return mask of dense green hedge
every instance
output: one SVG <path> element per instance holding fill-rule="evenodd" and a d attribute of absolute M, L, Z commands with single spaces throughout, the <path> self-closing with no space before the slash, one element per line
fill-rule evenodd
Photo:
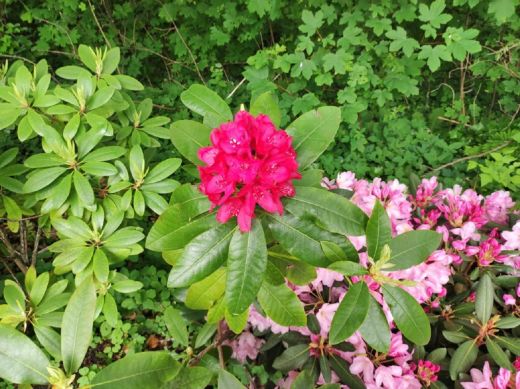
<path fill-rule="evenodd" d="M 406 180 L 411 172 L 422 175 L 464 157 L 486 153 L 483 158 L 456 163 L 436 172 L 449 184 L 464 177 L 472 185 L 485 185 L 487 190 L 500 187 L 516 191 L 520 186 L 520 164 L 517 158 L 519 135 L 519 41 L 520 19 L 515 11 L 516 0 L 472 0 L 436 1 L 429 4 L 403 0 L 395 2 L 236 0 L 175 1 L 159 4 L 155 1 L 30 0 L 23 2 L 8 0 L 0 8 L 0 54 L 34 59 L 46 56 L 54 69 L 69 61 L 80 43 L 95 46 L 118 46 L 122 48 L 121 71 L 136 77 L 147 84 L 147 93 L 165 114 L 174 118 L 186 117 L 188 113 L 179 102 L 178 95 L 193 82 L 203 82 L 224 96 L 234 107 L 249 99 L 250 90 L 255 95 L 267 90 L 276 90 L 283 110 L 282 124 L 287 124 L 288 118 L 323 104 L 341 105 L 343 122 L 335 144 L 319 161 L 327 174 L 332 175 L 341 170 L 352 170 L 363 176 L 397 177 Z"/>

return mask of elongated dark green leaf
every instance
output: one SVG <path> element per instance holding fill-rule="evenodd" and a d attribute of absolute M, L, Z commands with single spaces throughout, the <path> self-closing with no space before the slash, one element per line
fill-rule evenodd
<path fill-rule="evenodd" d="M 434 231 L 426 230 L 416 230 L 400 234 L 390 241 L 389 246 L 391 250 L 391 254 L 390 263 L 394 265 L 394 266 L 390 268 L 391 271 L 405 269 L 421 263 L 427 259 L 432 253 L 432 252 L 438 248 L 442 238 L 441 234 Z"/>
<path fill-rule="evenodd" d="M 84 205 L 90 205 L 94 203 L 94 195 L 92 187 L 90 183 L 86 177 L 77 171 L 73 172 L 73 184 L 79 199 Z"/>
<path fill-rule="evenodd" d="M 213 214 L 208 214 L 196 219 L 190 220 L 178 206 L 172 206 L 162 213 L 158 220 L 154 224 L 148 234 L 146 241 L 146 248 L 155 251 L 177 250 L 183 248 L 193 239 L 200 234 L 218 224 Z"/>
<path fill-rule="evenodd" d="M 458 347 L 454 353 L 451 359 L 449 369 L 450 376 L 453 381 L 457 380 L 459 374 L 467 371 L 471 367 L 472 367 L 478 355 L 478 348 L 476 344 L 476 340 L 471 339 L 465 342 Z"/>
<path fill-rule="evenodd" d="M 165 309 L 164 314 L 164 319 L 169 332 L 172 337 L 183 346 L 188 346 L 188 336 L 187 325 L 185 320 L 182 316 L 179 311 L 170 306 Z"/>
<path fill-rule="evenodd" d="M 43 352 L 26 336 L 17 330 L 7 325 L 0 324 L 0 377 L 10 382 L 18 384 L 34 384 L 43 385 L 48 383 L 47 379 L 48 375 L 47 368 L 51 364 Z"/>
<path fill-rule="evenodd" d="M 490 355 L 493 359 L 497 365 L 514 372 L 514 368 L 507 355 L 497 343 L 490 338 L 488 336 L 486 339 L 486 347 Z"/>
<path fill-rule="evenodd" d="M 293 214 L 300 217 L 308 215 L 315 218 L 328 230 L 338 234 L 355 236 L 364 235 L 368 218 L 362 210 L 344 197 L 321 188 L 297 186 L 295 197 L 285 199 L 285 206 L 288 211 Z"/>
<path fill-rule="evenodd" d="M 386 353 L 389 349 L 391 338 L 391 332 L 386 318 L 379 304 L 374 297 L 370 295 L 368 312 L 366 317 L 360 328 L 360 332 L 363 338 L 371 347 L 380 352 Z"/>
<path fill-rule="evenodd" d="M 178 362 L 173 359 L 169 352 L 163 351 L 157 351 L 153 352 L 143 352 L 130 355 L 111 364 L 100 371 L 94 378 L 90 387 L 94 388 L 103 389 L 125 388 L 127 389 L 160 388 L 166 382 L 174 378 L 179 373 L 181 366 Z"/>
<path fill-rule="evenodd" d="M 226 304 L 228 309 L 231 314 L 239 314 L 245 311 L 254 300 L 262 283 L 267 261 L 267 254 L 266 243 L 263 228 L 261 223 L 258 219 L 254 219 L 252 223 L 252 227 L 250 231 L 246 233 L 236 230 L 230 242 L 227 264 Z"/>
<path fill-rule="evenodd" d="M 413 342 L 418 345 L 425 345 L 429 342 L 431 335 L 431 331 L 429 322 L 427 316 L 422 308 L 413 297 L 401 288 L 388 285 L 382 285 L 384 298 L 388 305 L 397 326 L 404 336 Z"/>
<path fill-rule="evenodd" d="M 60 339 L 60 335 L 56 331 L 49 327 L 45 326 L 34 326 L 34 331 L 37 338 L 40 343 L 50 355 L 59 360 L 61 359 Z"/>
<path fill-rule="evenodd" d="M 74 291 L 65 309 L 62 322 L 61 339 L 61 351 L 64 367 L 67 374 L 71 374 L 79 368 L 87 351 L 91 341 L 94 316 L 96 304 L 96 293 L 94 284 L 92 279 L 87 279 Z"/>
<path fill-rule="evenodd" d="M 334 262 L 327 268 L 340 273 L 346 276 L 361 275 L 368 274 L 368 271 L 363 267 L 357 263 L 349 261 L 341 261 L 337 262 Z"/>
<path fill-rule="evenodd" d="M 258 294 L 258 301 L 264 311 L 272 320 L 281 325 L 288 326 L 302 326 L 306 325 L 306 315 L 302 303 L 291 289 L 284 284 L 274 286 L 265 282 L 262 285 Z"/>
<path fill-rule="evenodd" d="M 205 232 L 200 235 L 188 244 L 182 254 L 177 263 L 173 266 L 168 279 L 168 286 L 173 288 L 176 287 L 184 287 L 203 279 L 214 271 L 225 262 L 228 254 L 228 247 L 232 236 L 237 227 L 230 223 L 226 223 Z"/>
<path fill-rule="evenodd" d="M 38 170 L 31 174 L 28 178 L 24 185 L 23 190 L 26 193 L 30 193 L 35 192 L 46 187 L 51 184 L 68 169 L 64 167 L 58 166 L 56 167 L 51 167 Z"/>
<path fill-rule="evenodd" d="M 326 231 L 321 229 L 306 219 L 302 219 L 287 214 L 282 217 L 270 214 L 266 216 L 269 223 L 269 228 L 275 238 L 281 245 L 284 249 L 294 256 L 314 266 L 326 267 L 331 263 L 321 248 L 321 241 L 330 240 L 337 240 L 334 236 Z"/>
<path fill-rule="evenodd" d="M 330 106 L 326 106 L 303 114 L 289 125 L 286 130 L 293 138 L 293 146 L 296 152 L 299 165 L 302 171 L 318 158 L 323 153 L 334 138 L 339 128 L 341 120 L 341 112 L 339 108 Z"/>
<path fill-rule="evenodd" d="M 306 344 L 298 344 L 288 348 L 278 357 L 274 360 L 273 365 L 274 369 L 280 370 L 285 372 L 291 370 L 295 370 L 301 368 L 308 359 L 309 357 L 309 346 Z"/>
<path fill-rule="evenodd" d="M 366 235 L 368 255 L 375 260 L 379 260 L 381 250 L 385 245 L 389 243 L 392 237 L 392 230 L 390 220 L 384 208 L 378 200 L 376 203 L 372 211 L 372 213 L 368 221 L 366 231 Z"/>
<path fill-rule="evenodd" d="M 203 164 L 198 157 L 198 151 L 199 149 L 210 145 L 210 138 L 211 128 L 201 123 L 190 120 L 182 120 L 172 123 L 170 136 L 173 144 L 178 151 L 187 159 L 196 165 Z"/>
<path fill-rule="evenodd" d="M 493 302 L 494 292 L 493 283 L 488 273 L 484 273 L 480 279 L 476 292 L 475 304 L 475 308 L 476 314 L 480 321 L 484 324 L 488 321 L 491 316 L 492 311 L 493 307 Z"/>
<path fill-rule="evenodd" d="M 230 108 L 222 98 L 210 89 L 200 84 L 194 84 L 188 89 L 181 93 L 180 98 L 183 104 L 191 110 L 201 115 L 205 118 L 205 122 L 212 128 L 218 127 L 223 122 L 231 121 L 233 118 Z M 208 118 L 212 118 L 209 121 Z"/>
<path fill-rule="evenodd" d="M 338 376 L 340 378 L 341 382 L 346 384 L 352 389 L 365 389 L 365 386 L 359 378 L 350 373 L 348 366 L 344 361 L 344 360 L 335 355 L 331 355 L 329 360 L 331 367 Z"/>
<path fill-rule="evenodd" d="M 515 356 L 519 356 L 520 354 L 520 339 L 516 338 L 507 337 L 501 336 L 496 336 L 495 341 L 503 347 L 504 347 L 510 350 Z"/>
<path fill-rule="evenodd" d="M 358 282 L 350 287 L 340 304 L 332 320 L 329 336 L 329 340 L 331 344 L 338 344 L 349 337 L 360 327 L 368 313 L 369 305 L 369 294 L 367 285 L 363 282 Z"/>

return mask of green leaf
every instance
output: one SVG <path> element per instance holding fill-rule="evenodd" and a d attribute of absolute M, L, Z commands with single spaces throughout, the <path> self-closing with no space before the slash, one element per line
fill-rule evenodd
<path fill-rule="evenodd" d="M 397 236 L 390 241 L 389 245 L 391 252 L 390 263 L 395 265 L 388 269 L 391 271 L 406 269 L 419 264 L 426 260 L 439 246 L 442 238 L 442 235 L 434 231 L 428 230 L 416 230 L 406 232 Z"/>
<path fill-rule="evenodd" d="M 189 344 L 187 325 L 185 319 L 181 315 L 179 311 L 170 306 L 165 309 L 164 314 L 164 320 L 170 334 L 174 340 L 178 342 L 183 346 L 187 347 Z"/>
<path fill-rule="evenodd" d="M 56 70 L 56 74 L 60 77 L 69 80 L 76 80 L 82 78 L 86 79 L 90 79 L 91 75 L 87 70 L 81 67 L 77 66 L 66 66 L 59 68 Z"/>
<path fill-rule="evenodd" d="M 180 166 L 182 162 L 180 158 L 170 158 L 163 161 L 158 164 L 146 175 L 145 182 L 147 184 L 149 184 L 161 181 L 167 178 L 173 174 Z"/>
<path fill-rule="evenodd" d="M 282 114 L 277 101 L 271 92 L 265 92 L 257 97 L 251 104 L 250 113 L 255 116 L 262 114 L 267 115 L 271 120 L 276 127 L 280 126 Z"/>
<path fill-rule="evenodd" d="M 104 297 L 104 301 L 102 311 L 108 324 L 112 327 L 115 328 L 117 324 L 118 316 L 118 310 L 116 302 L 113 296 L 108 292 Z"/>
<path fill-rule="evenodd" d="M 87 105 L 88 110 L 91 111 L 104 105 L 109 102 L 113 95 L 114 95 L 115 89 L 111 87 L 106 87 L 96 91 L 89 99 Z"/>
<path fill-rule="evenodd" d="M 329 361 L 331 366 L 333 370 L 338 376 L 341 380 L 341 382 L 347 384 L 350 389 L 365 389 L 365 386 L 358 377 L 350 373 L 348 366 L 344 361 L 344 360 L 335 355 L 331 355 Z"/>
<path fill-rule="evenodd" d="M 96 56 L 92 48 L 89 47 L 85 45 L 81 44 L 78 48 L 78 54 L 80 58 L 81 62 L 87 66 L 92 72 L 96 72 Z"/>
<path fill-rule="evenodd" d="M 315 217 L 325 228 L 334 233 L 357 236 L 365 234 L 365 229 L 367 222 L 367 217 L 362 210 L 344 197 L 321 188 L 296 186 L 296 196 L 286 199 L 285 204 L 286 209 L 291 213 L 297 216 L 302 217 L 308 215 Z"/>
<path fill-rule="evenodd" d="M 141 289 L 143 286 L 142 282 L 131 280 L 124 280 L 116 282 L 112 285 L 112 288 L 118 292 L 123 293 L 132 293 L 136 291 Z"/>
<path fill-rule="evenodd" d="M 204 279 L 191 285 L 188 289 L 185 302 L 186 306 L 192 309 L 199 310 L 207 310 L 224 294 L 226 282 L 227 273 L 225 268 L 221 267 Z"/>
<path fill-rule="evenodd" d="M 67 219 L 57 218 L 52 218 L 52 225 L 60 235 L 69 238 L 76 239 L 80 238 L 81 240 L 88 241 L 92 239 L 92 235 L 91 231 L 89 227 L 84 221 L 79 218 L 71 216 Z"/>
<path fill-rule="evenodd" d="M 302 304 L 296 295 L 289 287 L 284 284 L 274 286 L 265 282 L 262 285 L 258 294 L 258 302 L 268 317 L 277 323 L 284 326 L 306 326 L 306 315 Z"/>
<path fill-rule="evenodd" d="M 225 319 L 228 326 L 235 334 L 240 334 L 244 329 L 247 324 L 247 322 L 249 315 L 249 307 L 242 312 L 238 314 L 234 314 L 230 313 L 228 309 L 225 309 Z"/>
<path fill-rule="evenodd" d="M 73 181 L 74 187 L 79 199 L 84 206 L 89 206 L 94 204 L 94 193 L 91 185 L 87 178 L 83 175 L 77 171 L 74 171 L 73 176 Z"/>
<path fill-rule="evenodd" d="M 24 185 L 23 189 L 25 193 L 32 193 L 44 188 L 51 184 L 68 169 L 64 167 L 50 167 L 48 168 L 40 169 L 31 174 Z"/>
<path fill-rule="evenodd" d="M 402 50 L 406 57 L 410 57 L 413 53 L 415 49 L 419 48 L 419 43 L 415 39 L 407 37 L 407 32 L 403 28 L 399 26 L 394 30 L 389 31 L 384 35 L 388 38 L 392 40 L 389 48 L 391 52 Z"/>
<path fill-rule="evenodd" d="M 226 223 L 205 232 L 198 236 L 187 245 L 179 260 L 173 267 L 169 275 L 168 282 L 168 287 L 173 288 L 184 287 L 201 280 L 216 270 L 226 260 L 228 252 L 228 248 L 231 238 L 237 227 L 230 223 Z"/>
<path fill-rule="evenodd" d="M 357 263 L 349 261 L 339 261 L 337 262 L 333 262 L 327 269 L 332 270 L 342 274 L 348 277 L 358 275 L 363 275 L 368 274 L 368 271 L 363 267 Z"/>
<path fill-rule="evenodd" d="M 492 281 L 490 276 L 488 273 L 484 273 L 480 279 L 476 292 L 475 303 L 475 311 L 478 318 L 483 324 L 487 323 L 492 314 L 494 295 L 494 289 Z"/>
<path fill-rule="evenodd" d="M 173 191 L 171 198 L 171 202 L 176 205 L 181 209 L 183 214 L 190 218 L 193 218 L 205 212 L 209 211 L 211 205 L 206 195 L 202 194 L 197 188 L 196 186 L 189 184 L 184 184 Z"/>
<path fill-rule="evenodd" d="M 89 387 L 103 389 L 122 388 L 131 389 L 154 388 L 160 388 L 166 382 L 171 381 L 179 372 L 182 366 L 166 351 L 156 351 L 152 352 L 141 352 L 127 356 L 109 365 L 96 374 Z"/>
<path fill-rule="evenodd" d="M 203 116 L 208 125 L 213 128 L 217 127 L 222 123 L 233 120 L 233 116 L 229 107 L 221 97 L 203 85 L 195 84 L 188 89 L 181 93 L 180 98 L 183 104 L 191 110 Z"/>
<path fill-rule="evenodd" d="M 84 162 L 89 162 L 94 161 L 99 162 L 103 162 L 119 158 L 126 153 L 126 149 L 124 147 L 116 146 L 107 146 L 103 147 L 97 148 L 86 155 L 82 160 Z"/>
<path fill-rule="evenodd" d="M 463 373 L 467 371 L 471 367 L 472 367 L 478 355 L 478 348 L 476 344 L 476 340 L 471 339 L 467 341 L 462 344 L 457 348 L 452 356 L 449 367 L 449 371 L 451 379 L 455 381 L 459 378 L 459 373 Z"/>
<path fill-rule="evenodd" d="M 218 224 L 213 214 L 209 214 L 196 219 L 191 220 L 179 207 L 173 206 L 164 211 L 159 218 L 154 224 L 148 234 L 145 247 L 151 250 L 156 251 L 176 250 L 184 247 L 197 236 L 211 228 L 216 227 Z"/>
<path fill-rule="evenodd" d="M 92 162 L 86 162 L 81 166 L 81 170 L 90 175 L 99 177 L 116 175 L 118 172 L 117 168 L 111 164 L 106 162 L 90 161 Z"/>
<path fill-rule="evenodd" d="M 269 222 L 268 226 L 273 236 L 281 245 L 284 249 L 297 258 L 314 266 L 326 267 L 331 263 L 321 248 L 321 241 L 331 241 L 338 243 L 345 239 L 321 229 L 306 219 L 301 219 L 286 213 L 283 217 L 272 214 L 267 214 L 266 218 Z"/>
<path fill-rule="evenodd" d="M 29 294 L 31 303 L 35 306 L 39 305 L 43 298 L 47 289 L 49 282 L 49 274 L 50 273 L 46 272 L 39 275 L 35 280 L 30 290 Z"/>
<path fill-rule="evenodd" d="M 166 389 L 176 389 L 180 388 L 191 389 L 205 389 L 209 384 L 214 374 L 208 369 L 204 367 L 198 366 L 191 367 L 185 366 L 180 372 L 173 381 L 167 383 Z"/>
<path fill-rule="evenodd" d="M 106 255 L 102 249 L 96 247 L 93 257 L 93 268 L 94 274 L 97 280 L 103 283 L 107 282 L 109 273 L 109 264 L 108 259 Z"/>
<path fill-rule="evenodd" d="M 217 388 L 220 389 L 245 389 L 245 388 L 235 376 L 223 369 L 219 371 L 218 380 L 218 384 Z"/>
<path fill-rule="evenodd" d="M 42 326 L 36 325 L 32 328 L 34 328 L 34 332 L 38 340 L 48 353 L 58 360 L 61 360 L 60 340 L 60 335 L 54 330 L 46 326 Z"/>
<path fill-rule="evenodd" d="M 431 335 L 431 331 L 429 321 L 423 309 L 412 296 L 401 288 L 388 285 L 383 285 L 382 287 L 384 298 L 388 305 L 398 329 L 402 332 L 404 336 L 417 345 L 425 345 L 429 342 Z"/>
<path fill-rule="evenodd" d="M 512 338 L 500 336 L 496 336 L 495 340 L 502 346 L 510 350 L 515 356 L 519 356 L 520 354 L 520 340 L 517 338 Z"/>
<path fill-rule="evenodd" d="M 330 106 L 325 106 L 306 113 L 302 115 L 289 125 L 286 130 L 288 134 L 293 137 L 293 146 L 296 152 L 300 170 L 304 170 L 322 154 L 333 140 L 339 128 L 341 120 L 341 112 L 339 108 Z"/>
<path fill-rule="evenodd" d="M 515 9 L 518 4 L 518 0 L 494 0 L 489 2 L 488 11 L 489 14 L 493 14 L 495 18 L 498 25 L 502 24 L 515 14 Z"/>
<path fill-rule="evenodd" d="M 374 297 L 370 295 L 368 312 L 366 317 L 359 330 L 364 340 L 373 348 L 378 352 L 387 353 L 390 347 L 391 335 L 390 329 L 386 318 L 379 304 Z"/>
<path fill-rule="evenodd" d="M 107 52 L 103 60 L 102 73 L 105 74 L 111 74 L 116 70 L 118 65 L 120 61 L 120 50 L 118 47 L 114 47 L 107 51 Z"/>
<path fill-rule="evenodd" d="M 368 288 L 365 282 L 358 282 L 358 283 L 351 285 L 349 289 L 340 304 L 332 320 L 329 336 L 329 340 L 332 345 L 340 343 L 352 335 L 361 325 L 364 321 L 369 309 L 369 296 Z"/>
<path fill-rule="evenodd" d="M 226 304 L 228 309 L 231 314 L 239 314 L 245 311 L 251 304 L 254 300 L 261 286 L 267 262 L 267 255 L 266 242 L 261 222 L 257 219 L 253 219 L 251 231 L 246 233 L 236 230 L 230 242 L 227 264 L 228 271 L 226 289 Z"/>
<path fill-rule="evenodd" d="M 306 369 L 302 371 L 301 371 L 291 384 L 291 388 L 289 389 L 314 389 L 315 387 L 314 382 L 315 384 L 315 380 L 310 370 Z M 321 389 L 324 386 L 320 386 Z M 321 359 L 320 357 L 320 361 L 321 363 Z"/>
<path fill-rule="evenodd" d="M 27 384 L 44 385 L 48 384 L 47 378 L 48 374 L 47 369 L 51 364 L 45 355 L 29 338 L 12 327 L 0 324 L 0 377 L 10 382 L 17 384 Z"/>
<path fill-rule="evenodd" d="M 87 279 L 74 291 L 65 309 L 62 322 L 61 339 L 61 352 L 66 373 L 70 375 L 79 369 L 90 345 L 91 340 L 96 302 L 96 291 L 92 279 Z"/>
<path fill-rule="evenodd" d="M 200 165 L 202 163 L 198 157 L 198 151 L 199 149 L 210 145 L 210 138 L 211 128 L 201 123 L 190 120 L 180 120 L 171 124 L 171 140 L 176 149 L 187 159 L 196 165 Z"/>
<path fill-rule="evenodd" d="M 377 261 L 380 257 L 381 249 L 391 241 L 392 237 L 392 229 L 390 221 L 385 209 L 381 204 L 377 199 L 371 215 L 367 223 L 366 234 L 366 238 L 369 257 Z"/>
<path fill-rule="evenodd" d="M 126 75 L 122 75 L 118 74 L 119 75 L 115 75 L 116 78 L 120 83 L 123 88 L 129 90 L 139 91 L 144 89 L 144 87 L 139 81 L 132 77 Z"/>
<path fill-rule="evenodd" d="M 507 355 L 498 344 L 491 339 L 492 338 L 486 337 L 486 347 L 490 355 L 493 359 L 496 364 L 510 371 L 515 371 L 515 370 Z"/>
<path fill-rule="evenodd" d="M 520 318 L 519 318 L 512 316 L 504 316 L 499 319 L 495 326 L 496 328 L 505 329 L 511 329 L 520 326 Z"/>
<path fill-rule="evenodd" d="M 288 348 L 279 356 L 274 360 L 273 364 L 273 368 L 285 372 L 292 370 L 296 370 L 301 368 L 309 358 L 309 346 L 306 344 L 298 344 Z"/>
<path fill-rule="evenodd" d="M 206 323 L 199 331 L 195 341 L 195 348 L 198 348 L 204 345 L 212 338 L 215 333 L 217 329 L 217 325 L 213 323 Z"/>

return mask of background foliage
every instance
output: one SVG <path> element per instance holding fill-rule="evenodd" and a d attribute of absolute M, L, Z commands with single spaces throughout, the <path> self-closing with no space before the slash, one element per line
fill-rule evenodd
<path fill-rule="evenodd" d="M 410 174 L 440 174 L 446 183 L 465 180 L 469 186 L 482 185 L 488 190 L 498 187 L 517 190 L 520 183 L 520 166 L 517 161 L 518 145 L 519 77 L 520 19 L 515 11 L 517 0 L 475 0 L 435 1 L 430 4 L 404 0 L 396 2 L 308 1 L 285 2 L 270 0 L 220 1 L 177 1 L 158 4 L 154 1 L 97 2 L 68 0 L 24 1 L 7 0 L 0 8 L 0 53 L 34 59 L 46 55 L 54 69 L 70 61 L 69 55 L 77 56 L 77 44 L 119 46 L 122 50 L 121 72 L 139 78 L 146 86 L 146 93 L 166 115 L 178 119 L 187 115 L 177 97 L 193 82 L 205 83 L 235 106 L 266 90 L 276 91 L 282 108 L 282 125 L 287 124 L 289 117 L 326 104 L 341 106 L 343 122 L 335 143 L 319 162 L 329 176 L 346 169 L 368 177 L 395 177 L 407 180 Z M 469 161 L 462 158 L 481 154 L 482 158 Z"/>

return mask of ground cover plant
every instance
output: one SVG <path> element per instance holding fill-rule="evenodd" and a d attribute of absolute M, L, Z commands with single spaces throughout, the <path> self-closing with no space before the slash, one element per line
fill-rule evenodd
<path fill-rule="evenodd" d="M 1 10 L 1 55 L 9 59 L 0 69 L 0 385 L 9 388 L 206 388 L 515 388 L 519 386 L 520 217 L 517 202 L 518 101 L 517 17 L 514 1 L 386 4 L 309 3 L 303 11 L 299 4 L 273 3 L 139 3 L 9 2 Z M 206 35 L 196 33 L 201 23 L 212 26 Z"/>

